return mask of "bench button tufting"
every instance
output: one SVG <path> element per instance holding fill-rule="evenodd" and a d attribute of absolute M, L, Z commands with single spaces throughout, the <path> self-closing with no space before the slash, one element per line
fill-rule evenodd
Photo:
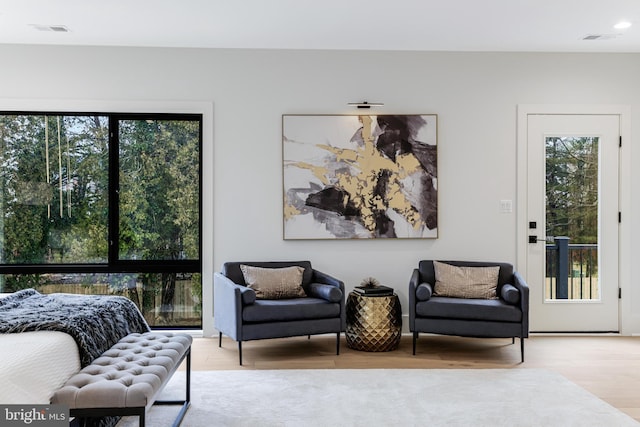
<path fill-rule="evenodd" d="M 99 412 L 101 408 L 110 408 L 112 402 L 121 401 L 127 402 L 122 408 L 137 407 L 135 401 L 141 398 L 152 398 L 170 379 L 180 360 L 180 354 L 184 358 L 189 350 L 192 337 L 175 335 L 171 340 L 165 334 L 148 334 L 130 334 L 126 341 L 131 343 L 123 345 L 123 341 L 112 347 L 110 351 L 104 353 L 90 365 L 69 379 L 63 388 L 67 388 L 67 392 L 54 395 L 62 403 L 74 409 L 74 402 L 89 399 L 95 403 L 95 409 Z M 139 390 L 148 390 L 149 396 L 145 392 Z"/>

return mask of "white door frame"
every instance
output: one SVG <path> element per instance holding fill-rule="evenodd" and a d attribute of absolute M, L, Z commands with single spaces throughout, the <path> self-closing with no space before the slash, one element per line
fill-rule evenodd
<path fill-rule="evenodd" d="M 622 294 L 622 298 L 619 302 L 619 316 L 620 334 L 629 335 L 626 319 L 630 319 L 631 311 L 631 233 L 630 221 L 631 211 L 631 181 L 630 177 L 631 163 L 630 149 L 631 145 L 631 107 L 624 105 L 573 105 L 519 104 L 517 108 L 517 181 L 516 204 L 516 268 L 524 277 L 528 277 L 527 270 L 528 220 L 527 215 L 528 210 L 527 183 L 528 172 L 527 149 L 527 116 L 533 114 L 563 114 L 578 115 L 582 114 L 597 115 L 607 114 L 620 116 L 620 130 L 623 144 L 620 151 L 619 174 L 619 202 L 622 219 L 619 236 L 619 284 Z"/>

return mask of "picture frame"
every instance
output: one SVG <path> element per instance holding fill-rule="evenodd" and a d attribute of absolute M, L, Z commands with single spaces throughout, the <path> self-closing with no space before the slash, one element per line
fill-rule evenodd
<path fill-rule="evenodd" d="M 288 240 L 307 239 L 438 238 L 437 131 L 437 114 L 391 115 L 360 114 L 356 115 L 307 115 L 283 114 L 282 119 L 283 163 L 283 239 Z"/>

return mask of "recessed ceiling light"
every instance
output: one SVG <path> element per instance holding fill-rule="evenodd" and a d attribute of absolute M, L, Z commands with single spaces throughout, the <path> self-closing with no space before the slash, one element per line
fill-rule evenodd
<path fill-rule="evenodd" d="M 616 29 L 626 29 L 632 26 L 631 22 L 627 21 L 621 21 L 614 25 L 615 30 Z"/>
<path fill-rule="evenodd" d="M 581 39 L 584 40 L 588 40 L 586 41 L 597 40 L 609 40 L 618 37 L 618 35 L 616 34 L 588 34 Z"/>

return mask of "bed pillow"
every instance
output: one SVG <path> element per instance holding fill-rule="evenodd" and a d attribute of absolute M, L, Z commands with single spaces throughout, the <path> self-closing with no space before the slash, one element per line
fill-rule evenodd
<path fill-rule="evenodd" d="M 461 267 L 435 261 L 433 261 L 436 281 L 434 292 L 434 296 L 477 299 L 497 299 L 496 291 L 500 266 L 484 267 Z"/>
<path fill-rule="evenodd" d="M 304 268 L 299 266 L 294 266 L 282 268 L 266 268 L 250 266 L 242 264 L 240 268 L 247 286 L 255 291 L 257 299 L 282 299 L 306 297 L 306 293 L 302 287 L 302 283 Z"/>

